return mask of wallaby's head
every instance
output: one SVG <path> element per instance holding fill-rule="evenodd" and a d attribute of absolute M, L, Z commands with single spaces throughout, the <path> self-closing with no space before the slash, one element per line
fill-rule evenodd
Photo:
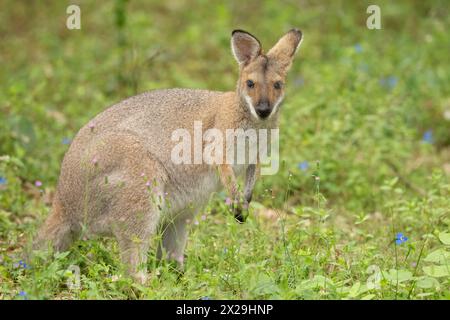
<path fill-rule="evenodd" d="M 278 111 L 278 107 L 284 96 L 284 87 L 286 75 L 292 63 L 293 58 L 302 40 L 302 32 L 296 29 L 292 29 L 287 33 L 264 55 L 259 40 L 249 33 L 241 30 L 236 30 L 232 32 L 231 46 L 233 54 L 239 65 L 240 71 L 237 87 L 237 92 L 243 104 L 245 104 L 252 116 L 259 120 L 263 120 L 271 117 Z"/>

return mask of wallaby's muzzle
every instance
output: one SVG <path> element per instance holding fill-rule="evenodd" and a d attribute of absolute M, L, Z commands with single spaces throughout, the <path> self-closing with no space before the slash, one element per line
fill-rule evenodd
<path fill-rule="evenodd" d="M 256 107 L 255 110 L 258 116 L 263 119 L 267 118 L 270 114 L 272 110 L 268 102 L 261 102 L 263 103 L 259 103 Z"/>

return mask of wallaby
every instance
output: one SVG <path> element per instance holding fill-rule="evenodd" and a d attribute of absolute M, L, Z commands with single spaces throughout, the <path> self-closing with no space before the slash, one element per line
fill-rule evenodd
<path fill-rule="evenodd" d="M 238 220 L 243 221 L 259 171 L 259 164 L 236 165 L 227 163 L 209 164 L 175 164 L 171 159 L 173 144 L 172 133 L 181 127 L 192 133 L 195 121 L 201 122 L 203 130 L 215 128 L 221 131 L 231 128 L 278 128 L 279 107 L 284 95 L 285 77 L 302 39 L 302 33 L 295 28 L 283 36 L 267 54 L 263 53 L 260 43 L 251 33 L 240 30 L 233 31 L 231 38 L 232 52 L 239 65 L 239 77 L 235 92 L 224 92 L 190 89 L 168 89 L 151 91 L 127 99 L 112 106 L 95 117 L 78 132 L 64 158 L 50 216 L 40 230 L 34 244 L 35 249 L 43 248 L 50 243 L 56 251 L 65 251 L 79 236 L 113 236 L 117 239 L 122 260 L 130 274 L 138 281 L 145 282 L 147 255 L 150 238 L 161 228 L 163 234 L 156 256 L 176 260 L 182 265 L 187 236 L 187 224 L 206 205 L 212 194 L 224 186 L 232 202 L 233 211 Z M 245 190 L 239 189 L 237 177 L 245 172 Z"/>

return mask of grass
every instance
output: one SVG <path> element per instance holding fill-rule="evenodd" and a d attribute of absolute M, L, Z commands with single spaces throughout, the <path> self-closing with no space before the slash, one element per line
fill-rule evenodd
<path fill-rule="evenodd" d="M 8 1 L 0 14 L 0 60 L 2 64 L 0 106 L 0 299 L 198 299 L 204 297 L 221 299 L 450 299 L 450 217 L 450 62 L 448 56 L 450 24 L 447 1 L 378 1 L 382 17 L 382 30 L 369 30 L 365 27 L 367 2 L 332 1 L 316 5 L 308 1 L 231 1 L 221 4 L 209 1 L 110 1 L 101 4 L 80 0 L 82 30 L 66 30 L 66 3 L 54 1 L 45 3 Z M 304 32 L 304 41 L 290 73 L 280 127 L 282 165 L 278 174 L 259 180 L 248 222 L 239 226 L 228 213 L 223 202 L 224 194 L 217 195 L 206 210 L 200 214 L 190 233 L 185 270 L 182 276 L 168 264 L 157 262 L 152 251 L 149 262 L 150 280 L 146 286 L 139 286 L 121 275 L 116 242 L 110 239 L 77 242 L 70 251 L 58 254 L 42 252 L 30 262 L 23 253 L 32 235 L 48 214 L 62 158 L 77 130 L 91 118 L 109 105 L 136 93 L 163 87 L 184 87 L 233 90 L 237 76 L 237 67 L 229 48 L 231 29 L 241 28 L 257 34 L 266 50 L 290 27 L 299 27 Z M 396 233 L 402 233 L 409 239 L 396 245 Z M 74 275 L 79 269 L 79 287 Z"/>

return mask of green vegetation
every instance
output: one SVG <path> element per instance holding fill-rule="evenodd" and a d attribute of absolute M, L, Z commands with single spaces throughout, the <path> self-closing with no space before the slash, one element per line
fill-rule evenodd
<path fill-rule="evenodd" d="M 215 299 L 450 299 L 450 83 L 449 38 L 450 21 L 447 1 L 378 1 L 382 17 L 382 30 L 367 30 L 366 25 L 368 2 L 333 1 L 313 3 L 309 1 L 131 1 L 80 1 L 82 30 L 67 30 L 66 1 L 23 1 L 5 0 L 0 15 L 0 84 L 0 299 L 136 299 L 210 298 Z M 228 213 L 220 193 L 192 227 L 188 245 L 185 271 L 181 277 L 169 264 L 157 262 L 152 251 L 149 264 L 150 280 L 145 287 L 121 276 L 117 245 L 113 240 L 79 241 L 70 251 L 58 254 L 42 253 L 29 262 L 24 253 L 32 235 L 48 214 L 62 158 L 77 130 L 96 114 L 110 105 L 136 93 L 163 87 L 184 87 L 233 90 L 237 76 L 237 67 L 229 48 L 231 30 L 237 28 L 248 30 L 258 36 L 266 50 L 291 26 L 303 30 L 304 40 L 290 74 L 280 127 L 282 167 L 277 175 L 263 178 L 258 184 L 248 222 L 239 226 Z M 66 285 L 73 277 L 68 269 L 72 264 L 80 267 L 80 288 Z"/>

